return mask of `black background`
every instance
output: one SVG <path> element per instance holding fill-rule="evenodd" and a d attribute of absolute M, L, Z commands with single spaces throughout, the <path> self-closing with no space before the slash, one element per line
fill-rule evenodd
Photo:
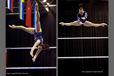
<path fill-rule="evenodd" d="M 7 67 L 37 67 L 35 66 L 40 67 L 55 67 L 56 65 L 56 49 L 52 49 L 47 51 L 46 49 L 46 51 L 42 51 L 37 58 L 35 62 L 32 62 L 32 58 L 29 53 L 30 49 L 26 49 L 25 51 L 25 49 L 23 50 L 17 49 L 19 50 L 8 50 L 7 53 L 8 53 L 7 56 Z"/>
<path fill-rule="evenodd" d="M 58 50 L 58 55 L 59 57 L 70 56 L 108 56 L 108 40 L 106 39 L 91 39 L 87 40 L 58 40 L 59 43 L 58 48 L 59 52 Z"/>
<path fill-rule="evenodd" d="M 59 60 L 58 63 L 59 63 L 58 66 L 59 70 L 58 75 L 61 76 L 67 76 L 71 75 L 76 76 L 108 76 L 108 66 L 107 62 L 108 64 L 108 59 L 80 59 L 74 60 L 76 59 L 72 60 L 73 59 L 69 60 Z M 84 73 L 81 71 L 103 71 L 103 73 Z"/>

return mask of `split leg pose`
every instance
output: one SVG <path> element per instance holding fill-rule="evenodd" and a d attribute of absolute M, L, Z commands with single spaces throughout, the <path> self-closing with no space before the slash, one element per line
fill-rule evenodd
<path fill-rule="evenodd" d="M 84 25 L 86 27 L 97 27 L 102 26 L 103 27 L 108 25 L 105 23 L 98 23 L 100 24 L 93 23 L 89 21 L 85 21 L 85 23 L 79 22 L 77 19 L 77 21 L 66 23 L 62 22 L 58 23 L 61 24 L 63 26 L 79 26 Z"/>
<path fill-rule="evenodd" d="M 79 9 L 79 11 L 77 15 L 77 21 L 67 23 L 63 22 L 58 23 L 61 24 L 63 26 L 79 26 L 84 25 L 86 27 L 97 27 L 102 26 L 103 27 L 108 25 L 105 23 L 93 23 L 89 21 L 87 21 L 87 15 L 88 17 L 86 10 L 85 12 L 82 6 L 80 6 Z"/>
<path fill-rule="evenodd" d="M 9 25 L 9 27 L 13 29 L 17 29 L 24 30 L 26 32 L 31 33 L 29 34 L 34 35 L 34 42 L 35 42 L 33 46 L 30 51 L 30 55 L 32 56 L 32 60 L 34 63 L 36 59 L 40 52 L 45 49 L 45 50 L 48 49 L 49 49 L 49 45 L 47 44 L 43 44 L 42 31 L 40 21 L 40 15 L 38 5 L 36 7 L 36 19 L 35 23 L 36 21 L 35 28 L 30 27 L 30 28 L 25 27 L 23 26 Z M 38 49 L 36 53 L 35 54 L 34 56 L 33 53 L 36 47 L 38 47 Z"/>

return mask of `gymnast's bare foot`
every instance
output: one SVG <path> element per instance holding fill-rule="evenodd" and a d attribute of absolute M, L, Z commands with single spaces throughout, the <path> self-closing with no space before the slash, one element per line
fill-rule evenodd
<path fill-rule="evenodd" d="M 30 51 L 30 55 L 33 57 L 34 56 L 32 51 Z"/>
<path fill-rule="evenodd" d="M 106 23 L 102 23 L 102 27 L 107 26 L 107 24 Z"/>
<path fill-rule="evenodd" d="M 64 22 L 60 22 L 59 24 L 63 26 L 64 26 Z"/>
<path fill-rule="evenodd" d="M 10 28 L 15 29 L 17 27 L 14 25 L 9 25 Z"/>
<path fill-rule="evenodd" d="M 33 57 L 32 60 L 34 63 L 36 59 L 36 57 Z"/>

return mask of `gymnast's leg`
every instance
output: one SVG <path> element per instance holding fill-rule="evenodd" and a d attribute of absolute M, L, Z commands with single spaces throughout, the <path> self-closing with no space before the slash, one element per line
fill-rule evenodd
<path fill-rule="evenodd" d="M 75 22 L 66 23 L 62 22 L 58 23 L 63 26 L 78 26 L 82 25 L 78 22 L 80 21 L 73 21 Z"/>
<path fill-rule="evenodd" d="M 33 36 L 34 32 L 35 29 L 30 27 L 31 28 L 29 28 L 22 26 L 10 25 L 9 26 L 10 28 L 15 29 L 19 29 L 29 33 L 30 34 L 32 34 Z"/>
<path fill-rule="evenodd" d="M 34 56 L 33 53 L 36 47 L 40 44 L 40 40 L 37 40 L 31 49 L 30 54 L 32 57 Z"/>
<path fill-rule="evenodd" d="M 32 59 L 32 60 L 34 63 L 37 57 L 40 53 L 42 50 L 42 46 L 38 46 L 38 49 L 36 53 Z"/>
<path fill-rule="evenodd" d="M 84 24 L 84 26 L 89 27 L 97 27 L 102 26 L 103 27 L 108 25 L 105 23 L 98 23 L 100 24 L 93 23 L 89 21 L 86 21 Z"/>
<path fill-rule="evenodd" d="M 42 30 L 40 22 L 40 14 L 38 5 L 36 5 L 36 16 L 35 14 L 36 18 L 35 24 L 36 22 L 35 26 L 35 30 L 37 33 L 42 32 Z"/>

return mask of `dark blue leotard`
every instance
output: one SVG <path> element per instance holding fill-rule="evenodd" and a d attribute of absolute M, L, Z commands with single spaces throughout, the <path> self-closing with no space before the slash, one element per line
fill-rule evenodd
<path fill-rule="evenodd" d="M 42 32 L 37 33 L 37 32 L 34 31 L 34 42 L 37 42 L 35 41 L 40 40 L 40 44 L 43 44 Z"/>
<path fill-rule="evenodd" d="M 85 22 L 87 19 L 87 12 L 85 10 L 82 16 L 79 12 L 77 15 L 77 20 L 80 22 L 85 23 Z M 84 17 L 85 17 L 85 19 L 81 19 Z"/>

